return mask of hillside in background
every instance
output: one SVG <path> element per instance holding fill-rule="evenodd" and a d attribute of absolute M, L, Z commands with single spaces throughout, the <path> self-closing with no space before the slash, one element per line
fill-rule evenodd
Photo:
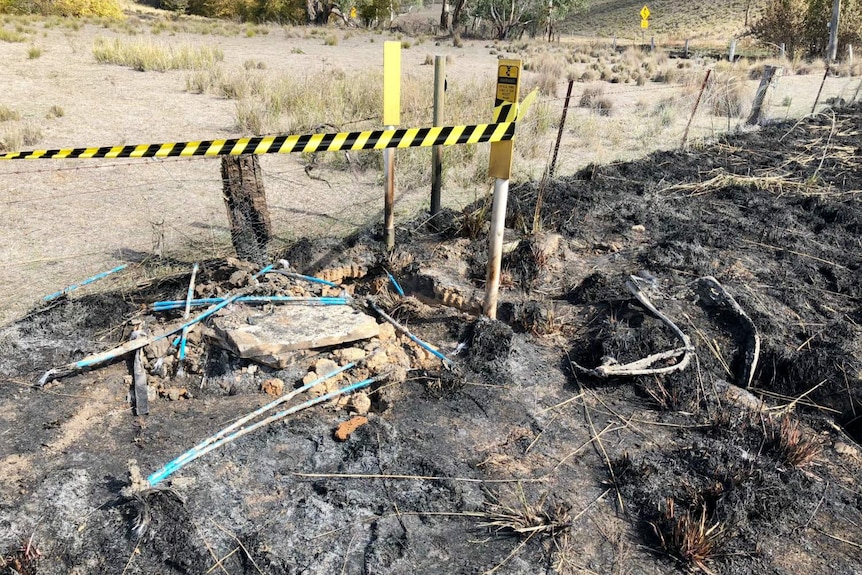
<path fill-rule="evenodd" d="M 722 1 L 700 0 L 592 0 L 584 11 L 571 13 L 562 27 L 567 33 L 592 36 L 610 36 L 616 33 L 619 38 L 640 38 L 642 32 L 639 12 L 645 3 L 651 12 L 650 24 L 646 34 L 681 40 L 685 38 L 719 40 L 744 33 L 746 26 L 746 12 L 748 11 L 749 23 L 756 18 L 761 7 L 765 4 L 765 0 L 726 0 Z"/>

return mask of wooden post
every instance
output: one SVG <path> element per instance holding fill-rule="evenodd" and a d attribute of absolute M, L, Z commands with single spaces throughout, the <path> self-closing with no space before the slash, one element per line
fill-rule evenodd
<path fill-rule="evenodd" d="M 617 37 L 616 33 L 614 33 L 612 43 L 612 51 L 616 52 L 617 48 Z"/>
<path fill-rule="evenodd" d="M 650 51 L 653 52 L 655 51 L 655 37 L 651 35 Z"/>
<path fill-rule="evenodd" d="M 853 46 L 852 44 L 848 44 L 847 52 L 848 56 L 848 62 L 850 66 L 852 66 L 854 62 L 854 57 Z"/>
<path fill-rule="evenodd" d="M 438 54 L 435 58 L 433 116 L 433 123 L 434 127 L 443 125 L 446 74 L 445 57 Z M 430 213 L 432 218 L 438 214 L 441 208 L 442 166 L 443 146 L 434 146 L 432 150 L 432 186 L 430 204 Z"/>
<path fill-rule="evenodd" d="M 221 172 L 223 184 L 223 197 L 227 208 L 230 225 L 232 242 L 239 258 L 261 265 L 268 263 L 267 246 L 271 236 L 271 224 L 265 194 L 263 179 L 258 157 L 254 154 L 240 156 L 223 156 L 221 162 Z"/>
<path fill-rule="evenodd" d="M 780 45 L 779 55 L 779 59 L 784 60 L 786 57 L 786 45 L 783 41 Z"/>
<path fill-rule="evenodd" d="M 770 86 L 776 71 L 779 69 L 774 66 L 768 65 L 764 68 L 763 76 L 757 89 L 750 115 L 746 122 L 746 125 L 755 125 L 759 124 L 762 115 L 763 105 L 767 91 Z"/>
<path fill-rule="evenodd" d="M 840 10 L 841 0 L 833 0 L 833 7 L 832 16 L 830 24 L 830 34 L 827 52 L 827 60 L 830 62 L 834 62 L 837 56 L 838 38 L 838 33 L 840 18 Z"/>
<path fill-rule="evenodd" d="M 685 39 L 684 48 L 684 57 L 687 58 L 689 57 L 689 39 L 687 38 Z"/>
<path fill-rule="evenodd" d="M 736 38 L 732 38 L 730 43 L 729 54 L 729 60 L 732 64 L 734 62 L 736 53 L 736 45 L 737 41 Z"/>
<path fill-rule="evenodd" d="M 699 106 L 703 94 L 708 84 L 708 81 L 712 70 L 708 68 L 704 79 L 698 96 L 695 103 L 690 117 L 684 132 L 681 147 L 685 147 L 687 140 L 691 124 Z"/>
<path fill-rule="evenodd" d="M 557 137 L 549 170 L 549 178 L 554 176 L 558 153 L 564 128 L 571 97 L 574 81 L 570 80 L 568 84 L 566 95 L 563 108 Z"/>

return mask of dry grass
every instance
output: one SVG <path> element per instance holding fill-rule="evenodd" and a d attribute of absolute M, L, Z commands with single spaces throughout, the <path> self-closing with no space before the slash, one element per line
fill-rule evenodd
<path fill-rule="evenodd" d="M 520 485 L 517 491 L 518 504 L 503 504 L 498 495 L 487 491 L 489 501 L 482 515 L 485 520 L 477 526 L 490 529 L 496 533 L 523 536 L 532 536 L 538 534 L 550 536 L 556 536 L 570 529 L 572 525 L 572 520 L 569 506 L 556 501 L 550 501 L 546 494 L 533 503 L 528 502 Z"/>
<path fill-rule="evenodd" d="M 665 511 L 659 519 L 649 523 L 663 550 L 679 560 L 690 568 L 695 568 L 707 573 L 712 573 L 705 565 L 715 554 L 724 531 L 722 525 L 718 522 L 713 523 L 708 521 L 706 506 L 701 504 L 699 511 L 686 510 L 680 514 L 676 513 L 675 503 L 672 498 L 668 498 Z"/>
<path fill-rule="evenodd" d="M 29 121 L 24 121 L 15 123 L 3 125 L 0 129 L 0 152 L 19 151 L 26 147 L 33 146 L 42 140 L 43 134 L 40 128 L 35 124 Z"/>
<path fill-rule="evenodd" d="M 21 116 L 19 112 L 8 107 L 0 104 L 0 122 L 13 121 L 20 120 Z"/>
<path fill-rule="evenodd" d="M 767 449 L 775 455 L 780 461 L 792 467 L 803 467 L 816 461 L 822 450 L 822 446 L 816 439 L 805 436 L 798 422 L 785 415 L 778 424 L 770 422 L 767 429 Z"/>
<path fill-rule="evenodd" d="M 104 64 L 111 64 L 125 66 L 141 71 L 194 70 L 211 69 L 225 57 L 220 49 L 206 46 L 193 46 L 189 44 L 174 45 L 147 40 L 139 40 L 129 41 L 117 38 L 111 40 L 96 38 L 92 51 L 97 62 Z"/>

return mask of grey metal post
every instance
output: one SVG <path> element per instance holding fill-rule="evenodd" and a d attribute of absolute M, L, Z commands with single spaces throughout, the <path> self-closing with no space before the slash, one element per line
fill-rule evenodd
<path fill-rule="evenodd" d="M 445 83 L 446 69 L 444 56 L 436 55 L 435 60 L 433 125 L 442 127 L 443 121 L 445 94 Z M 432 217 L 437 215 L 441 208 L 442 168 L 443 146 L 434 146 L 432 152 L 432 186 L 430 204 L 430 212 Z"/>
<path fill-rule="evenodd" d="M 732 64 L 734 62 L 736 53 L 736 48 L 737 42 L 736 38 L 732 38 L 730 43 L 729 54 L 729 60 Z"/>
<path fill-rule="evenodd" d="M 837 40 L 840 17 L 840 8 L 841 0 L 833 0 L 833 5 L 832 18 L 830 24 L 830 34 L 829 43 L 827 51 L 827 58 L 830 63 L 836 60 L 837 52 L 838 38 Z"/>

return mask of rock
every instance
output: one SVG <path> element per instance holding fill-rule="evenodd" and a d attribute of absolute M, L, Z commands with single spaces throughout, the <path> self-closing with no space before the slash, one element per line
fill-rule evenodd
<path fill-rule="evenodd" d="M 302 381 L 303 385 L 306 385 L 319 378 L 319 375 L 314 371 L 310 371 L 304 376 Z"/>
<path fill-rule="evenodd" d="M 231 286 L 236 287 L 242 287 L 247 285 L 251 276 L 249 273 L 241 270 L 238 270 L 231 275 L 228 281 Z"/>
<path fill-rule="evenodd" d="M 368 423 L 368 418 L 363 416 L 358 416 L 340 424 L 334 434 L 336 440 L 341 441 L 346 441 L 352 433 L 353 433 L 360 427 Z"/>
<path fill-rule="evenodd" d="M 323 376 L 337 370 L 339 367 L 332 359 L 324 358 L 317 361 L 314 367 L 314 371 Z"/>
<path fill-rule="evenodd" d="M 352 347 L 339 349 L 334 351 L 333 354 L 342 366 L 343 365 L 352 362 L 358 361 L 366 357 L 366 352 L 360 348 Z"/>
<path fill-rule="evenodd" d="M 371 401 L 366 393 L 361 391 L 354 394 L 350 397 L 350 406 L 354 412 L 355 412 L 359 415 L 366 415 L 369 411 L 371 407 Z"/>
<path fill-rule="evenodd" d="M 378 336 L 381 341 L 387 341 L 395 339 L 396 333 L 394 326 L 387 322 L 385 322 L 379 325 L 379 332 Z"/>
<path fill-rule="evenodd" d="M 375 337 L 379 334 L 379 327 L 375 319 L 348 306 L 285 306 L 275 308 L 272 314 L 255 320 L 255 325 L 248 325 L 246 318 L 255 311 L 246 306 L 237 306 L 233 313 L 216 318 L 214 332 L 217 340 L 237 356 L 280 369 L 286 367 L 294 356 L 295 351 L 332 346 Z"/>
<path fill-rule="evenodd" d="M 638 233 L 644 233 L 646 230 L 645 226 L 638 224 L 631 227 L 631 231 Z"/>
<path fill-rule="evenodd" d="M 284 388 L 284 382 L 280 379 L 276 378 L 272 378 L 264 381 L 261 386 L 262 391 L 265 393 L 276 397 L 282 395 Z"/>
<path fill-rule="evenodd" d="M 168 338 L 164 338 L 145 346 L 144 351 L 147 358 L 151 360 L 163 357 L 167 354 L 170 347 L 170 342 Z"/>
<path fill-rule="evenodd" d="M 157 400 L 158 396 L 158 392 L 156 388 L 148 385 L 147 388 L 147 398 L 149 402 L 154 402 Z"/>

